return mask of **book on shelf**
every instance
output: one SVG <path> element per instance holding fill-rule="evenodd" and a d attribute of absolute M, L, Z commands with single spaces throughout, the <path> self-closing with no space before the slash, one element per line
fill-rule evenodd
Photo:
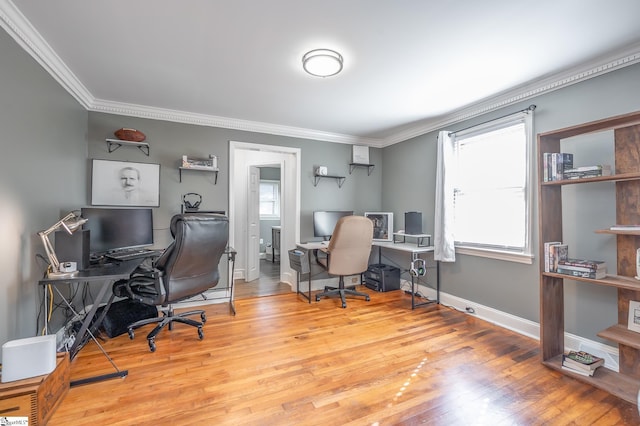
<path fill-rule="evenodd" d="M 588 371 L 582 370 L 569 367 L 563 364 L 561 368 L 565 370 L 570 371 L 574 373 L 588 377 L 592 377 L 594 375 L 595 371 L 596 370 Z"/>
<path fill-rule="evenodd" d="M 605 270 L 589 271 L 582 271 L 570 269 L 562 266 L 558 266 L 558 268 L 554 271 L 557 273 L 570 276 L 585 278 L 594 279 L 602 279 L 606 277 L 607 273 L 606 268 Z"/>
<path fill-rule="evenodd" d="M 573 168 L 573 154 L 569 153 L 559 153 L 556 152 L 552 153 L 543 153 L 543 180 L 546 182 L 560 180 L 564 179 L 564 174 L 565 170 Z"/>
<path fill-rule="evenodd" d="M 595 371 L 599 367 L 604 365 L 605 361 L 604 359 L 595 355 L 589 353 L 585 351 L 569 351 L 563 355 L 563 366 L 584 371 Z"/>
<path fill-rule="evenodd" d="M 557 271 L 559 262 L 568 258 L 568 245 L 560 243 L 561 244 L 555 244 L 550 246 L 550 272 L 554 272 Z"/>
<path fill-rule="evenodd" d="M 564 271 L 572 271 L 597 274 L 595 273 L 603 273 L 606 275 L 607 271 L 606 267 L 602 268 L 594 268 L 586 266 L 580 266 L 566 265 L 558 264 L 557 269 L 561 269 Z"/>
<path fill-rule="evenodd" d="M 544 272 L 552 272 L 551 268 L 552 262 L 550 254 L 550 247 L 553 245 L 557 245 L 563 243 L 559 241 L 552 241 L 550 242 L 545 242 L 544 245 Z"/>
<path fill-rule="evenodd" d="M 640 231 L 640 225 L 621 225 L 617 224 L 610 227 L 610 230 L 615 231 Z"/>
<path fill-rule="evenodd" d="M 606 269 L 606 261 L 592 260 L 572 258 L 566 258 L 568 259 L 560 260 L 558 263 L 559 266 L 569 266 L 585 268 L 595 271 L 595 270 Z"/>
<path fill-rule="evenodd" d="M 572 169 L 568 169 L 564 171 L 564 179 L 577 179 L 591 177 L 608 176 L 612 176 L 612 170 L 610 165 L 596 165 L 594 166 L 584 166 Z"/>

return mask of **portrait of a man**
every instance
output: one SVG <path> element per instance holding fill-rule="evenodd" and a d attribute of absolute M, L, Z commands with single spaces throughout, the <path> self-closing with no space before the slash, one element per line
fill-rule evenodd
<path fill-rule="evenodd" d="M 93 160 L 92 181 L 92 205 L 143 206 L 159 206 L 159 164 L 136 163 L 102 160 Z"/>

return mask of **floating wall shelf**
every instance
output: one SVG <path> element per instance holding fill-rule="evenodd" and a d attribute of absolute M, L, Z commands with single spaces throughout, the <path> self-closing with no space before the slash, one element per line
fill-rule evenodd
<path fill-rule="evenodd" d="M 122 146 L 134 146 L 141 150 L 145 155 L 150 156 L 150 148 L 148 142 L 141 142 L 127 141 L 116 139 L 105 139 L 108 147 L 108 152 L 111 153 L 117 149 Z"/>
<path fill-rule="evenodd" d="M 322 175 L 315 174 L 314 177 L 314 186 L 317 186 L 318 182 L 323 178 L 336 179 L 338 184 L 338 187 L 341 188 L 346 178 L 344 176 L 340 176 Z"/>

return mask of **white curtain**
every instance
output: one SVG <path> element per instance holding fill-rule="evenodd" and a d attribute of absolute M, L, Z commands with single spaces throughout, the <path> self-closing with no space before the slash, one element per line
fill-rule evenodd
<path fill-rule="evenodd" d="M 455 172 L 454 143 L 448 131 L 440 131 L 438 136 L 437 153 L 435 212 L 434 241 L 434 256 L 435 260 L 446 262 L 455 262 L 454 233 L 454 180 Z"/>

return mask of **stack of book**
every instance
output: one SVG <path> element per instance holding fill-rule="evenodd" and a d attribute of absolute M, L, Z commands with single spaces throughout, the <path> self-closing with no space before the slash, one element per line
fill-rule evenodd
<path fill-rule="evenodd" d="M 585 166 L 574 168 L 565 169 L 563 172 L 563 179 L 578 179 L 591 177 L 606 176 L 611 176 L 612 172 L 610 165 L 594 165 L 592 166 Z"/>
<path fill-rule="evenodd" d="M 562 368 L 586 376 L 593 376 L 597 368 L 604 365 L 604 359 L 596 356 L 584 351 L 571 351 L 564 354 L 563 359 Z"/>
<path fill-rule="evenodd" d="M 607 267 L 604 261 L 589 260 L 568 258 L 563 260 L 559 260 L 555 272 L 578 277 L 596 279 L 603 279 L 607 274 Z"/>
<path fill-rule="evenodd" d="M 544 272 L 556 272 L 560 261 L 568 259 L 568 245 L 557 241 L 552 242 L 544 242 Z"/>
<path fill-rule="evenodd" d="M 543 153 L 543 170 L 544 174 L 543 179 L 546 182 L 550 181 L 563 180 L 565 170 L 573 168 L 573 154 L 569 153 L 559 153 L 555 152 L 553 153 Z"/>

